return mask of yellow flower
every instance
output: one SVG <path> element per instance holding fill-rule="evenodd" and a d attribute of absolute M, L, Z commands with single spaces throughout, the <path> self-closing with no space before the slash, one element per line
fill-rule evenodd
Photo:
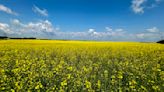
<path fill-rule="evenodd" d="M 71 74 L 67 74 L 67 79 L 70 79 L 71 78 Z"/>
<path fill-rule="evenodd" d="M 101 81 L 99 79 L 97 82 L 98 89 L 102 88 L 101 87 Z"/>
<path fill-rule="evenodd" d="M 67 85 L 67 81 L 65 79 L 62 83 L 61 81 L 61 86 L 66 86 Z"/>
<path fill-rule="evenodd" d="M 86 88 L 89 88 L 87 89 L 91 88 L 91 83 L 90 82 L 86 80 L 85 83 Z"/>

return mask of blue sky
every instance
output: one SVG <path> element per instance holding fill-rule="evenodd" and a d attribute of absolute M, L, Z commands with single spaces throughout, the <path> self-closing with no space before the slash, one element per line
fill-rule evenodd
<path fill-rule="evenodd" d="M 120 41 L 155 41 L 159 40 L 163 37 L 164 21 L 164 0 L 46 0 L 48 1 L 42 0 L 0 0 L 0 35 L 16 36 L 31 37 L 45 38 L 58 39 L 67 39 L 90 40 L 99 40 Z"/>

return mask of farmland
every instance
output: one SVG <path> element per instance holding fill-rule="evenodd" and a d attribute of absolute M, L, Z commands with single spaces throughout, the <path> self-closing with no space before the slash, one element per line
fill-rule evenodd
<path fill-rule="evenodd" d="M 105 42 L 83 41 L 66 41 L 44 40 L 0 40 L 0 91 L 24 92 L 28 91 L 29 92 L 33 91 L 44 92 L 56 91 L 65 92 L 65 91 L 72 92 L 80 91 L 85 92 L 87 91 L 92 92 L 98 91 L 111 92 L 119 92 L 123 91 L 136 92 L 148 92 L 152 91 L 157 92 L 164 90 L 164 45 L 153 43 L 126 42 Z"/>

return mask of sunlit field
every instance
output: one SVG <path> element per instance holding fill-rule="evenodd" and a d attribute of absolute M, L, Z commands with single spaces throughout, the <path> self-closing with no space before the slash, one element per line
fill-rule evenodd
<path fill-rule="evenodd" d="M 0 91 L 3 92 L 7 91 L 18 92 L 27 92 L 35 91 L 48 92 L 52 91 L 69 92 L 75 92 L 79 91 L 84 92 L 96 92 L 94 91 L 103 92 L 117 92 L 126 91 L 131 92 L 135 91 L 140 92 L 156 92 L 164 90 L 164 45 L 153 43 L 126 42 L 105 42 L 83 41 L 66 41 L 44 40 L 0 40 Z"/>

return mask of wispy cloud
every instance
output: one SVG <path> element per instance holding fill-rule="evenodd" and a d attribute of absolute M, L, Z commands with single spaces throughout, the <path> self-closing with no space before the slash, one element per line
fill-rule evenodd
<path fill-rule="evenodd" d="M 151 27 L 153 28 L 144 29 L 147 31 L 140 33 L 136 34 L 135 36 L 136 36 L 138 40 L 145 41 L 156 41 L 162 39 L 164 36 L 164 32 L 160 31 L 157 27 Z"/>
<path fill-rule="evenodd" d="M 19 14 L 15 12 L 9 8 L 1 4 L 0 5 L 0 11 L 2 11 L 6 13 L 14 15 L 18 15 Z"/>
<path fill-rule="evenodd" d="M 53 35 L 54 37 L 55 30 L 56 30 L 52 25 L 50 21 L 46 20 L 43 21 L 43 20 L 35 22 L 30 22 L 26 24 L 22 23 L 21 21 L 17 19 L 13 19 L 10 24 L 0 23 L 0 28 L 1 32 L 0 32 L 1 34 L 0 35 L 1 35 L 5 34 L 9 36 L 24 37 L 36 37 L 51 38 Z"/>
<path fill-rule="evenodd" d="M 11 30 L 9 25 L 5 23 L 0 23 L 0 34 L 1 32 L 0 36 L 1 35 L 5 36 L 4 35 L 6 36 L 8 34 L 13 34 L 15 32 L 11 31 Z"/>
<path fill-rule="evenodd" d="M 153 28 L 146 29 L 148 33 L 149 32 L 154 33 L 159 32 L 159 29 L 157 27 L 153 27 Z"/>
<path fill-rule="evenodd" d="M 41 9 L 38 7 L 34 5 L 32 9 L 35 13 L 39 14 L 39 15 L 47 17 L 48 15 L 48 11 L 45 9 Z"/>
<path fill-rule="evenodd" d="M 132 2 L 131 7 L 134 13 L 139 14 L 141 14 L 145 12 L 145 9 L 151 9 L 157 6 L 158 6 L 158 4 L 163 0 L 151 0 L 153 1 L 149 0 L 132 0 L 131 4 Z M 151 3 L 149 4 L 146 3 Z"/>
<path fill-rule="evenodd" d="M 163 36 L 158 33 L 140 33 L 135 35 L 137 40 L 140 41 L 157 41 L 161 39 L 161 37 Z"/>
<path fill-rule="evenodd" d="M 142 5 L 148 0 L 132 0 L 132 6 L 131 4 L 132 9 L 134 12 L 135 13 L 144 13 L 144 8 L 146 8 Z"/>
<path fill-rule="evenodd" d="M 11 20 L 11 23 L 14 25 L 23 25 L 18 19 L 15 19 Z"/>

